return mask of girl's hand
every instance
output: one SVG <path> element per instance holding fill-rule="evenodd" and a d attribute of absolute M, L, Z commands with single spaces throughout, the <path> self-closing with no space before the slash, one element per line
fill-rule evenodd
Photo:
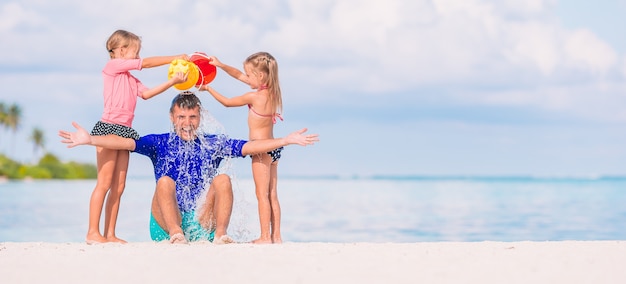
<path fill-rule="evenodd" d="M 89 133 L 83 128 L 75 122 L 72 122 L 72 125 L 78 130 L 75 132 L 69 132 L 62 130 L 59 131 L 58 135 L 63 138 L 62 143 L 68 144 L 67 147 L 70 148 L 80 145 L 87 145 L 91 143 L 91 137 Z"/>
<path fill-rule="evenodd" d="M 200 91 L 209 91 L 209 84 L 205 84 L 207 85 L 202 85 L 197 89 Z"/>
<path fill-rule="evenodd" d="M 175 84 L 182 83 L 187 81 L 188 73 L 189 72 L 182 73 L 184 72 L 176 72 L 172 77 L 171 79 L 173 84 Z"/>
<path fill-rule="evenodd" d="M 224 64 L 220 62 L 217 58 L 218 57 L 213 56 L 209 56 L 209 62 L 210 64 L 221 68 Z"/>

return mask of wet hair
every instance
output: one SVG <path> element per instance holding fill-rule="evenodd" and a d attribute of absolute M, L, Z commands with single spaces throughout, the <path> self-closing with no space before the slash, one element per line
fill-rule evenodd
<path fill-rule="evenodd" d="M 174 107 L 177 106 L 182 109 L 193 109 L 197 107 L 201 107 L 201 103 L 199 99 L 193 92 L 189 91 L 183 91 L 175 96 L 172 101 L 170 109 L 170 113 L 173 113 Z"/>
<path fill-rule="evenodd" d="M 141 41 L 140 37 L 131 32 L 123 30 L 117 30 L 110 36 L 106 43 L 106 50 L 108 51 L 111 58 L 114 58 L 114 50 L 118 48 L 127 47 L 134 44 L 140 45 Z"/>
<path fill-rule="evenodd" d="M 265 74 L 266 80 L 262 83 L 266 85 L 269 92 L 270 99 L 269 102 L 274 112 L 282 113 L 282 101 L 278 75 L 278 67 L 277 62 L 273 56 L 267 52 L 258 52 L 251 55 L 244 61 L 244 64 L 248 64 L 252 67 L 253 71 Z"/>

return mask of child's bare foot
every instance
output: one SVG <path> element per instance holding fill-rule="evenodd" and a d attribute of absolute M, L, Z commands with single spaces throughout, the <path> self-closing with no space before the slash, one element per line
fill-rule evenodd
<path fill-rule="evenodd" d="M 253 241 L 250 243 L 257 244 L 272 244 L 272 240 L 270 239 L 264 239 L 260 238 L 258 239 Z"/>
<path fill-rule="evenodd" d="M 86 237 L 86 243 L 89 245 L 104 243 L 108 242 L 107 241 L 107 239 L 98 233 L 94 233 L 96 234 L 88 234 Z"/>
<path fill-rule="evenodd" d="M 282 243 L 282 239 L 280 237 L 278 238 L 273 238 L 272 242 L 275 244 L 280 244 Z"/>
<path fill-rule="evenodd" d="M 115 236 L 111 236 L 113 237 L 107 237 L 107 242 L 114 242 L 118 243 L 125 244 L 128 242 Z"/>

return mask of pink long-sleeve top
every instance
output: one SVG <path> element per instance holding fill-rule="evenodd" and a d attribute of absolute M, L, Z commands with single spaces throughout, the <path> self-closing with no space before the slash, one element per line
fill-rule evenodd
<path fill-rule="evenodd" d="M 142 70 L 142 59 L 111 59 L 105 66 L 102 72 L 104 80 L 104 109 L 101 120 L 107 123 L 123 125 L 128 127 L 132 127 L 137 99 L 148 88 L 141 83 L 137 78 L 130 74 L 130 70 Z"/>

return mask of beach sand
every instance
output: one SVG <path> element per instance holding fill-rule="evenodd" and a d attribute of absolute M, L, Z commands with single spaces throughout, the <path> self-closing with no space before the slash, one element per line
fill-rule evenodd
<path fill-rule="evenodd" d="M 196 243 L 181 245 L 147 242 L 123 244 L 41 243 L 0 242 L 0 283 L 254 283 L 500 283 L 626 283 L 626 241 L 559 241 L 555 242 L 435 242 L 413 243 L 286 243 L 279 245 L 262 245 L 240 244 L 216 245 L 209 243 Z"/>

